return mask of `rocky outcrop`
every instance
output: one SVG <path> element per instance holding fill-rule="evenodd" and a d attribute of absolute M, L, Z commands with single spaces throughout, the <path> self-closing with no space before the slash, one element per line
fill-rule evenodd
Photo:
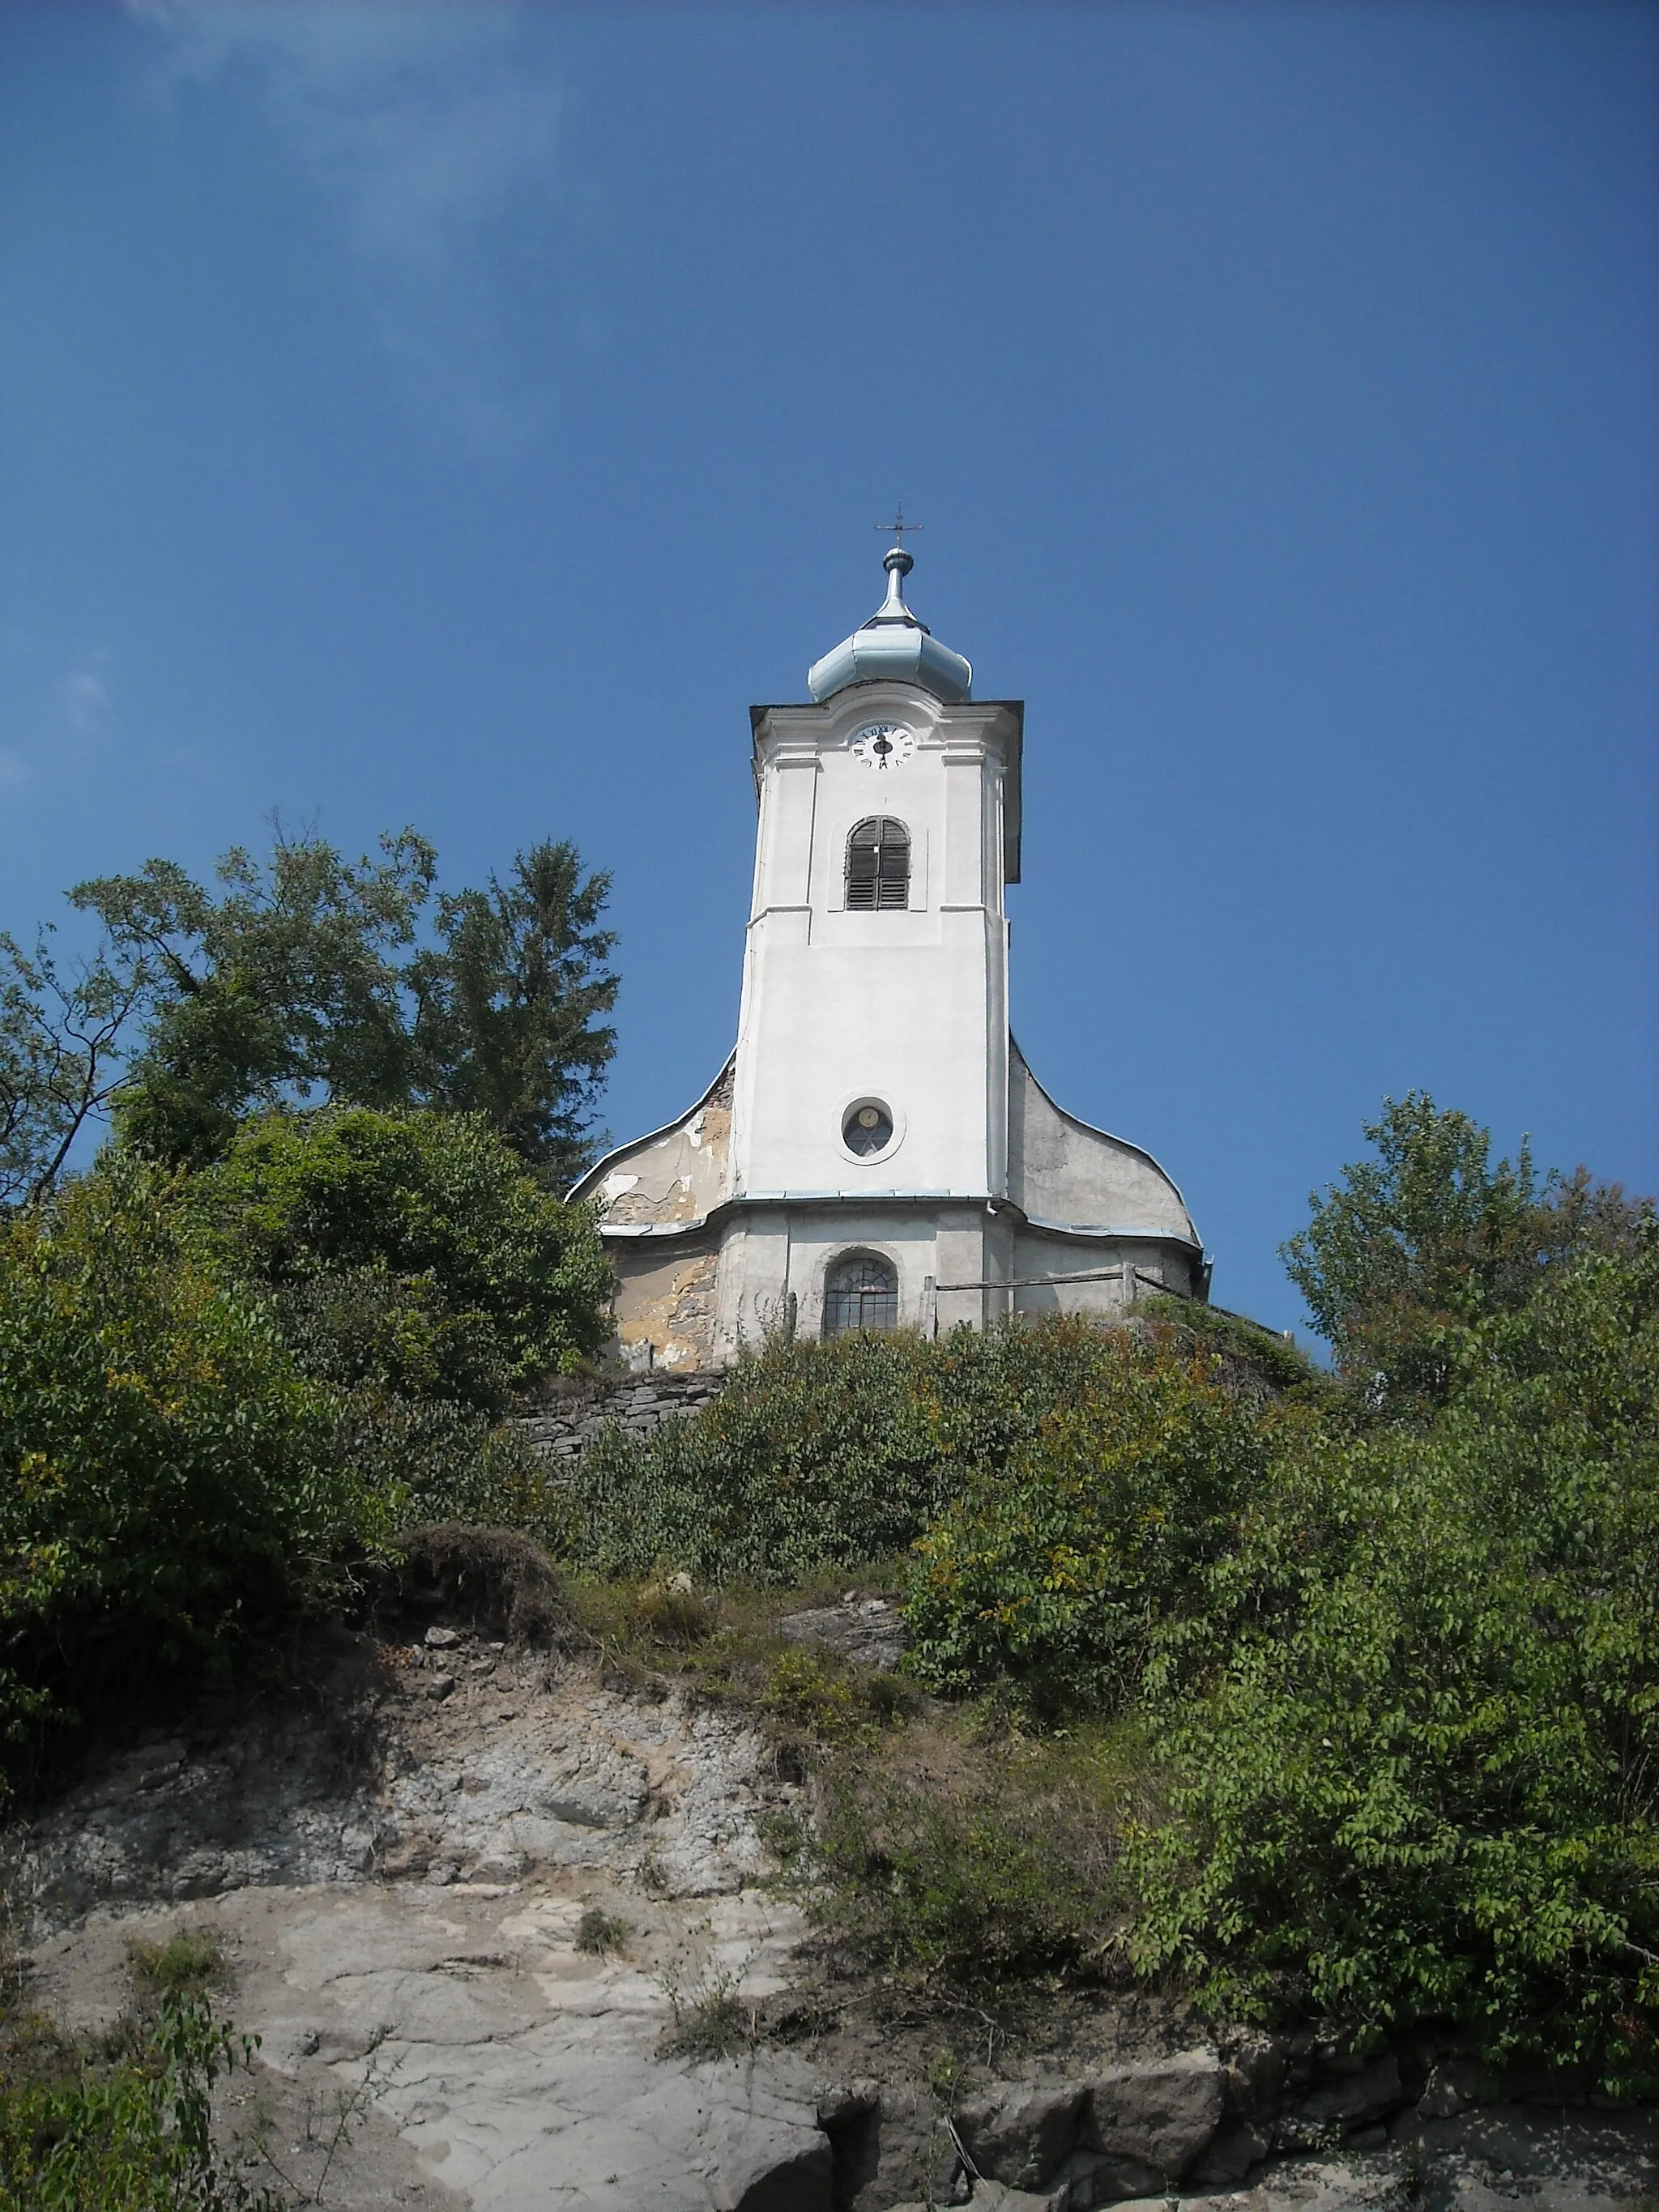
<path fill-rule="evenodd" d="M 792 1803 L 796 1790 L 772 1776 L 765 1745 L 738 1714 L 665 1694 L 654 1700 L 609 1687 L 588 1668 L 560 1668 L 463 1629 L 434 1626 L 418 1643 L 380 1647 L 370 1663 L 349 1638 L 341 1650 L 342 1678 L 319 1692 L 321 1709 L 257 1715 L 223 1732 L 155 1741 L 109 1761 L 21 1840 L 22 1874 L 37 1913 L 53 1923 L 115 1899 L 146 1902 L 210 1896 L 252 1884 L 392 1879 L 514 1881 L 548 1867 L 580 1867 L 648 1879 L 663 1895 L 709 1896 L 740 1890 L 765 1857 L 753 1823 L 762 1807 Z"/>
<path fill-rule="evenodd" d="M 881 2009 L 820 2034 L 799 1984 L 805 1917 L 768 1880 L 770 1821 L 803 1805 L 740 1710 L 697 1702 L 664 1681 L 627 1686 L 594 1661 L 508 1649 L 456 1617 L 388 1645 L 340 1634 L 304 1696 L 124 1750 L 11 1843 L 18 1901 L 31 1913 L 37 1999 L 76 2026 L 106 2022 L 128 1999 L 127 1948 L 186 1929 L 213 1932 L 228 1960 L 237 2027 L 261 2039 L 247 2109 L 309 2189 L 331 2135 L 319 2116 L 351 2109 L 357 2147 L 334 2153 L 325 2201 L 337 2212 L 876 2212 L 920 2195 L 996 2212 L 1206 2205 L 1212 2212 L 1350 2212 L 1418 2203 L 1431 2212 L 1613 2212 L 1659 2184 L 1653 2116 L 1596 2111 L 1583 2084 L 1539 2076 L 1529 2104 L 1490 2102 L 1504 2090 L 1449 2039 L 1425 2037 L 1363 2057 L 1319 2035 L 1242 2032 L 1170 2051 L 1178 2012 L 1128 2014 L 1091 2057 L 1032 2057 L 1020 2077 L 988 2081 L 941 2110 L 928 2063 L 946 2022 L 921 2024 L 907 2058 Z M 859 1601 L 794 1616 L 795 1634 L 886 1664 L 889 1607 Z"/>
<path fill-rule="evenodd" d="M 1597 2112 L 1584 2093 L 1559 2080 L 1537 2100 L 1448 2112 L 1453 2075 L 1472 2087 L 1479 2069 L 1419 2048 L 1364 2060 L 1310 2035 L 1255 2035 L 1073 2078 L 1046 2077 L 995 2084 L 963 2103 L 953 2121 L 959 2154 L 955 2199 L 983 2212 L 1176 2212 L 1187 2206 L 1217 2212 L 1345 2212 L 1365 2206 L 1431 2202 L 1443 2212 L 1492 2212 L 1517 2198 L 1534 2212 L 1604 2212 L 1635 2204 L 1659 2178 L 1659 2118 L 1650 2111 Z"/>
<path fill-rule="evenodd" d="M 1061 2195 L 1067 2207 L 1109 2204 L 1179 2182 L 1195 2165 L 1220 2131 L 1225 2104 L 1225 2074 L 1218 2052 L 1206 2049 L 1106 2070 L 1086 2080 L 1014 2084 L 969 2101 L 957 2116 L 957 2130 L 972 2172 L 1020 2190 Z"/>
<path fill-rule="evenodd" d="M 151 1741 L 112 1759 L 12 1843 L 18 1903 L 32 1916 L 37 1996 L 76 2025 L 109 2020 L 129 1997 L 125 1953 L 135 1936 L 158 1942 L 183 1928 L 211 1932 L 229 1958 L 238 2027 L 261 2039 L 256 2101 L 301 2165 L 328 2133 L 317 2117 L 356 2101 L 372 2155 L 338 2163 L 328 2186 L 331 2207 L 452 2203 L 483 2212 L 830 2212 L 869 2175 L 877 2106 L 788 2053 L 761 2047 L 754 2009 L 786 1990 L 802 1915 L 755 1885 L 767 1862 L 756 1824 L 796 1798 L 744 1719 L 653 1684 L 629 1694 L 591 1666 L 507 1649 L 463 1626 L 433 1625 L 416 1643 L 377 1648 L 343 1637 L 337 1669 L 301 1708 Z"/>

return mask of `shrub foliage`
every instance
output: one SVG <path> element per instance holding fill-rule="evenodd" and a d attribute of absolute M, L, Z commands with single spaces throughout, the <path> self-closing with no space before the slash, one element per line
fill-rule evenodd
<path fill-rule="evenodd" d="M 1038 1712 L 1115 1711 L 1136 1691 L 1157 1630 L 1202 1604 L 1204 1571 L 1229 1545 L 1242 1503 L 1260 1483 L 1268 1458 L 1270 1427 L 1249 1401 L 1224 1386 L 1215 1358 L 1122 1332 L 1097 1337 L 1085 1372 L 1000 1470 L 981 1472 L 920 1539 L 907 1595 L 913 1671 L 932 1688 L 949 1693 L 1002 1686 Z"/>
<path fill-rule="evenodd" d="M 104 2052 L 72 2041 L 38 2016 L 6 2021 L 0 2053 L 0 2204 L 44 2212 L 278 2212 L 273 2198 L 243 2184 L 216 2151 L 211 2129 L 216 2084 L 252 2060 L 252 2039 L 238 2038 L 199 1992 L 166 1996 L 155 2019 L 140 2026 L 122 2022 Z"/>
<path fill-rule="evenodd" d="M 193 1249 L 176 1182 L 130 1161 L 73 1183 L 52 1206 L 0 1219 L 0 1460 L 9 1477 L 0 1489 L 0 1725 L 14 1740 L 55 1690 L 73 1699 L 98 1695 L 100 1685 L 157 1664 L 210 1662 L 232 1649 L 247 1622 L 263 1621 L 272 1607 L 316 1596 L 377 1526 L 375 1503 L 341 1462 L 331 1398 L 297 1371 L 269 1318 L 225 1291 Z"/>
<path fill-rule="evenodd" d="M 1133 1839 L 1142 1910 L 1133 1954 L 1148 1968 L 1180 1961 L 1230 2008 L 1314 2006 L 1379 2026 L 1436 2014 L 1481 2022 L 1494 2051 L 1527 2046 L 1566 2060 L 1606 2053 L 1615 2074 L 1653 2078 L 1659 1995 L 1659 1238 L 1648 1231 L 1632 1259 L 1587 1255 L 1543 1282 L 1527 1307 L 1480 1322 L 1455 1346 L 1455 1387 L 1430 1430 L 1383 1429 L 1342 1443 L 1304 1434 L 1275 1462 L 1206 1577 L 1206 1602 L 1158 1648 L 1146 1687 L 1169 1755 L 1171 1816 Z"/>
<path fill-rule="evenodd" d="M 441 1398 L 499 1412 L 510 1389 L 547 1371 L 574 1369 L 605 1341 L 608 1267 L 589 1212 L 564 1205 L 538 1184 L 481 1117 L 345 1107 L 308 1115 L 279 1113 L 259 1116 L 240 1132 L 225 1159 L 193 1179 L 192 1194 L 226 1271 L 276 1298 L 286 1333 L 309 1370 L 343 1384 L 375 1380 L 404 1397 Z"/>
<path fill-rule="evenodd" d="M 585 1453 L 575 1496 L 582 1519 L 574 1542 L 588 1563 L 605 1571 L 644 1576 L 661 1568 L 684 1569 L 698 1579 L 786 1583 L 902 1551 L 977 1477 L 995 1477 L 1060 1407 L 1085 1397 L 1116 1365 L 1113 1340 L 1086 1322 L 1062 1321 L 1035 1328 L 981 1334 L 963 1329 L 933 1343 L 910 1334 L 848 1335 L 823 1343 L 772 1343 L 740 1358 L 718 1401 L 695 1419 L 669 1422 L 642 1440 L 614 1428 Z"/>

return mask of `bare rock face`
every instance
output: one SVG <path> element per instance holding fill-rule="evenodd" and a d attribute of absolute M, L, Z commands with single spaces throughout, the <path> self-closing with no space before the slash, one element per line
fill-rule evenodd
<path fill-rule="evenodd" d="M 1286 2148 L 1314 2148 L 1376 2123 L 1398 2111 L 1406 2101 L 1398 2057 L 1390 2053 L 1316 2090 L 1280 2118 L 1277 2140 Z"/>
<path fill-rule="evenodd" d="M 1225 2055 L 1205 2048 L 1066 2081 L 1052 2078 L 998 2084 L 963 2105 L 955 2119 L 968 2164 L 956 2201 L 992 2212 L 1395 2212 L 1409 2204 L 1459 2212 L 1638 2212 L 1659 2181 L 1659 2115 L 1649 2109 L 1613 2113 L 1549 2102 L 1464 2108 L 1449 2116 L 1442 2069 L 1431 2070 L 1415 2103 L 1394 2054 L 1364 2063 L 1331 2051 L 1316 2063 L 1319 2082 L 1291 2081 L 1286 2040 L 1249 2033 L 1236 2036 Z M 1312 2154 L 1268 2155 L 1275 2136 L 1283 2144 L 1320 2144 Z"/>
<path fill-rule="evenodd" d="M 1150 2169 L 1156 2181 L 1173 2181 L 1185 2175 L 1217 2133 L 1223 2114 L 1223 2069 L 1216 2051 L 1205 2048 L 1143 2064 L 1111 2069 L 1089 2081 L 1079 2148 L 1107 2159 Z"/>
<path fill-rule="evenodd" d="M 988 2180 L 1023 2189 L 1032 2189 L 1056 2172 L 1076 2148 L 1089 2087 L 1084 2081 L 1060 2080 L 1002 2085 L 966 2104 L 956 2115 L 957 2129 L 979 2173 Z"/>
<path fill-rule="evenodd" d="M 802 1917 L 753 1887 L 766 1862 L 755 1817 L 797 1794 L 772 1778 L 762 1743 L 736 1717 L 668 1694 L 624 1694 L 579 1665 L 563 1668 L 446 1627 L 390 1652 L 354 1692 L 350 1726 L 313 1711 L 252 1719 L 213 1738 L 157 1741 L 112 1761 L 15 1842 L 36 1930 L 33 1964 L 40 1999 L 76 2025 L 111 2019 L 127 1999 L 126 1945 L 190 1928 L 212 1930 L 232 1962 L 237 2027 L 261 2039 L 257 2105 L 278 2114 L 276 2157 L 313 2186 L 325 2114 L 356 2099 L 365 2148 L 335 2163 L 326 2201 L 341 2208 L 452 2203 L 488 2212 L 659 2207 L 662 2212 L 831 2212 L 838 2154 L 817 2109 L 847 2112 L 805 2063 L 756 2048 L 743 2027 L 756 2004 L 784 1989 Z M 604 1947 L 582 1948 L 583 1913 L 606 1916 Z M 678 2022 L 692 2057 L 659 2055 Z M 699 2059 L 698 2022 L 720 2030 Z"/>
<path fill-rule="evenodd" d="M 446 1630 L 447 1644 L 392 1650 L 383 1680 L 371 1685 L 355 1711 L 356 1738 L 307 1713 L 264 1718 L 198 1745 L 158 1741 L 117 1759 L 70 1795 L 23 1839 L 27 1875 L 36 1909 L 49 1922 L 116 1899 L 145 1902 L 209 1897 L 252 1884 L 351 1881 L 368 1877 L 513 1881 L 537 1868 L 572 1865 L 644 1876 L 665 1894 L 731 1893 L 750 1880 L 763 1858 L 753 1820 L 763 1804 L 793 1794 L 764 1778 L 764 1747 L 738 1719 L 669 1695 L 658 1704 L 608 1690 L 577 1668 L 550 1675 L 544 1662 Z"/>

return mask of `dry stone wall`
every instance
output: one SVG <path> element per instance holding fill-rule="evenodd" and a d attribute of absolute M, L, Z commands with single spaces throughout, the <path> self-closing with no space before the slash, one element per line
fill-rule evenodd
<path fill-rule="evenodd" d="M 665 1420 L 696 1413 L 713 1401 L 725 1384 L 725 1374 L 719 1370 L 684 1373 L 656 1373 L 568 1386 L 555 1382 L 538 1403 L 520 1415 L 520 1425 L 536 1446 L 556 1462 L 573 1460 L 607 1424 L 617 1422 L 630 1434 L 645 1435 L 654 1431 Z"/>

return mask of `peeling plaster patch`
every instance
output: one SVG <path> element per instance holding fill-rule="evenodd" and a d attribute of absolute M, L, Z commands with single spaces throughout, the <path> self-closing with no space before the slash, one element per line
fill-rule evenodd
<path fill-rule="evenodd" d="M 706 1249 L 631 1273 L 623 1261 L 619 1274 L 615 1309 L 618 1338 L 625 1354 L 629 1348 L 650 1344 L 655 1364 L 667 1369 L 698 1369 L 711 1364 L 714 1334 L 717 1262 L 714 1252 Z"/>
<path fill-rule="evenodd" d="M 607 1173 L 599 1188 L 610 1202 L 609 1225 L 617 1228 L 692 1223 L 708 1214 L 729 1195 L 731 1113 L 727 1084 L 690 1118 L 628 1155 L 638 1171 L 624 1175 L 621 1164 Z"/>
<path fill-rule="evenodd" d="M 713 1356 L 714 1297 L 712 1257 L 706 1286 L 684 1285 L 696 1309 L 672 1321 L 674 1269 L 702 1265 L 708 1247 L 701 1226 L 732 1194 L 731 1148 L 734 1067 L 730 1062 L 713 1091 L 682 1121 L 611 1157 L 616 1164 L 596 1170 L 596 1184 L 585 1186 L 605 1206 L 601 1229 L 617 1281 L 612 1309 L 620 1350 L 630 1360 L 649 1349 L 658 1365 L 701 1367 Z M 633 1238 L 612 1233 L 643 1228 L 685 1230 L 671 1255 L 636 1248 Z"/>

